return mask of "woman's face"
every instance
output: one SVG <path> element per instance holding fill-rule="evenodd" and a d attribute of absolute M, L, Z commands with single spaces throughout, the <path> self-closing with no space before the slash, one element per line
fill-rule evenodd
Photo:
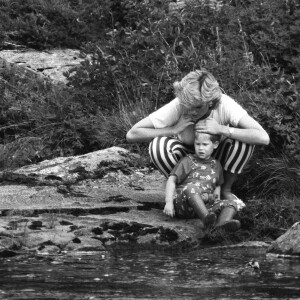
<path fill-rule="evenodd" d="M 209 111 L 209 104 L 208 102 L 204 102 L 199 105 L 192 105 L 188 110 L 187 115 L 194 121 L 196 121 L 203 116 Z"/>

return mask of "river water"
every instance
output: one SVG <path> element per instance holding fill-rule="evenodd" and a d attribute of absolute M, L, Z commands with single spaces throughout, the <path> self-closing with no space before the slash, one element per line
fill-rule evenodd
<path fill-rule="evenodd" d="M 83 299 L 89 300 L 102 299 L 262 299 L 300 299 L 300 259 L 284 259 L 268 257 L 262 248 L 207 248 L 201 250 L 186 252 L 131 251 L 82 253 L 51 256 L 21 255 L 9 258 L 0 258 L 0 299 L 68 299 L 72 300 Z M 252 261 L 252 266 L 248 263 Z"/>

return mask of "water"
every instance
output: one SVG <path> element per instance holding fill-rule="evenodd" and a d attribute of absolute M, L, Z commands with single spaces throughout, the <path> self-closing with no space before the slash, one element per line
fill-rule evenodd
<path fill-rule="evenodd" d="M 300 260 L 267 258 L 265 254 L 265 250 L 257 248 L 229 248 L 225 249 L 206 249 L 182 253 L 166 253 L 151 251 L 125 251 L 112 253 L 102 252 L 98 253 L 54 256 L 19 256 L 11 258 L 1 258 L 0 263 L 0 299 L 104 299 L 300 299 Z M 260 265 L 259 270 L 244 266 L 251 261 L 255 261 Z"/>

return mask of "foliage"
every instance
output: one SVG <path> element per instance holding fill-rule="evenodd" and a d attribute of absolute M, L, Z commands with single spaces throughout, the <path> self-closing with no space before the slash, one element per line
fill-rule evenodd
<path fill-rule="evenodd" d="M 238 232 L 230 233 L 223 230 L 213 231 L 206 236 L 206 242 L 212 244 L 218 243 L 219 244 L 226 244 L 243 242 L 248 241 L 258 241 L 263 240 L 267 242 L 270 242 L 276 239 L 284 233 L 294 224 L 299 220 L 299 203 L 296 198 L 288 198 L 281 195 L 280 197 L 274 197 L 267 199 L 257 199 L 248 201 L 246 207 L 239 212 L 236 218 L 240 220 L 241 224 L 241 228 Z"/>
<path fill-rule="evenodd" d="M 246 192 L 249 198 L 254 197 L 262 198 L 267 195 L 270 197 L 278 197 L 281 195 L 287 198 L 296 198 L 299 194 L 300 163 L 296 157 L 290 157 L 283 153 L 278 153 L 266 153 L 261 157 L 256 157 L 252 161 L 245 174 L 239 180 L 237 185 L 239 190 L 237 194 L 244 195 Z"/>
<path fill-rule="evenodd" d="M 142 101 L 152 102 L 152 108 L 157 108 L 173 98 L 172 83 L 193 69 L 204 67 L 210 70 L 216 76 L 225 92 L 242 104 L 247 110 L 270 134 L 271 144 L 266 148 L 257 147 L 254 163 L 265 164 L 264 154 L 269 152 L 276 162 L 281 159 L 281 153 L 285 153 L 286 157 L 293 157 L 298 164 L 300 160 L 299 143 L 300 106 L 299 97 L 299 51 L 297 40 L 300 28 L 294 25 L 299 23 L 299 5 L 292 1 L 286 2 L 270 0 L 262 1 L 258 5 L 257 1 L 248 1 L 246 5 L 214 7 L 203 4 L 186 6 L 183 10 L 170 13 L 165 5 L 155 10 L 158 2 L 152 1 L 146 4 L 141 1 L 135 8 L 134 12 L 127 12 L 123 17 L 123 27 L 117 21 L 112 32 L 110 28 L 105 34 L 111 37 L 104 46 L 99 43 L 90 44 L 83 49 L 84 54 L 92 54 L 92 59 L 84 65 L 71 80 L 72 85 L 89 91 L 89 100 L 104 108 L 114 107 Z M 270 172 L 260 173 L 260 181 L 269 180 Z M 287 167 L 277 169 L 279 179 L 284 176 Z M 246 172 L 241 180 L 250 176 L 255 181 L 250 173 Z M 300 190 L 294 184 L 294 193 L 299 194 Z M 124 1 L 123 5 L 129 4 L 133 1 Z M 98 82 L 102 83 L 100 88 Z"/>
<path fill-rule="evenodd" d="M 101 4 L 102 1 L 92 0 L 79 1 L 57 0 L 30 0 L 18 1 L 0 0 L 0 27 L 2 34 L 2 46 L 6 40 L 19 43 L 25 46 L 36 49 L 47 49 L 61 47 L 78 48 L 85 42 L 101 39 L 103 30 L 110 21 L 110 16 L 104 12 L 109 10 L 112 4 L 108 0 Z"/>
<path fill-rule="evenodd" d="M 269 237 L 270 240 L 276 239 L 295 223 L 299 220 L 299 204 L 296 198 L 287 198 L 283 196 L 279 197 L 274 196 L 272 199 L 256 200 L 247 203 L 247 207 L 243 210 L 241 212 L 239 216 L 242 224 L 242 229 L 244 229 L 244 235 L 248 235 L 249 241 L 255 236 L 259 240 L 263 238 Z"/>
<path fill-rule="evenodd" d="M 65 74 L 69 77 L 69 89 L 56 91 L 50 88 L 43 89 L 30 83 L 13 82 L 11 78 L 4 78 L 0 125 L 6 129 L 0 131 L 3 144 L 27 137 L 41 137 L 44 152 L 40 159 L 51 156 L 79 154 L 114 145 L 126 146 L 125 133 L 134 123 L 173 98 L 172 83 L 193 69 L 206 68 L 214 74 L 225 92 L 237 100 L 270 133 L 271 143 L 268 147 L 257 147 L 251 166 L 242 179 L 241 192 L 257 187 L 261 188 L 261 193 L 277 194 L 282 192 L 282 179 L 289 173 L 297 181 L 299 173 L 290 171 L 292 166 L 300 163 L 299 142 L 300 107 L 299 100 L 299 48 L 298 44 L 300 12 L 299 5 L 295 0 L 281 1 L 272 0 L 224 1 L 216 1 L 188 2 L 184 8 L 169 10 L 169 1 L 149 0 L 112 0 L 100 1 L 94 0 L 76 1 L 40 0 L 10 1 L 0 0 L 0 42 L 9 39 L 38 49 L 56 47 L 79 47 L 87 58 L 74 73 Z M 291 194 L 299 195 L 300 188 L 293 184 Z M 260 182 L 271 183 L 272 189 L 255 183 Z M 144 151 L 144 145 L 134 150 Z M 277 165 L 282 160 L 284 167 Z M 264 171 L 256 166 L 265 167 Z"/>
<path fill-rule="evenodd" d="M 2 144 L 0 165 L 2 168 L 15 167 L 53 157 L 73 155 L 90 152 L 101 148 L 100 140 L 96 138 L 99 128 L 99 121 L 95 114 L 85 111 L 81 104 L 77 102 L 68 89 L 55 87 L 38 80 L 34 82 L 18 78 L 12 72 L 8 71 L 1 78 L 2 87 L 0 96 L 1 100 L 0 122 L 1 126 L 0 135 L 0 140 Z"/>

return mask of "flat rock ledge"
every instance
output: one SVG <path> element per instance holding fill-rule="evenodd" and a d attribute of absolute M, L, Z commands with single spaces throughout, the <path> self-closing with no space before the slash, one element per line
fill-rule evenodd
<path fill-rule="evenodd" d="M 165 179 L 159 172 L 150 168 L 136 168 L 137 155 L 119 147 L 113 147 L 79 156 L 62 157 L 27 166 L 14 170 L 7 170 L 0 173 L 0 257 L 14 256 L 27 251 L 43 255 L 71 252 L 104 251 L 127 248 L 136 249 L 150 249 L 169 250 L 196 249 L 203 246 L 205 233 L 202 222 L 197 219 L 182 220 L 168 217 L 163 214 Z M 269 247 L 269 244 L 261 242 L 242 243 L 240 247 Z M 296 250 L 282 249 L 291 253 L 299 253 L 299 240 L 294 246 Z M 291 229 L 294 235 L 299 235 L 299 225 Z"/>
<path fill-rule="evenodd" d="M 267 250 L 268 255 L 272 256 L 283 257 L 291 258 L 296 257 L 300 259 L 300 222 L 297 222 L 284 234 L 277 239 L 271 244 Z"/>
<path fill-rule="evenodd" d="M 104 251 L 115 248 L 168 249 L 190 248 L 199 246 L 204 233 L 201 221 L 196 219 L 186 220 L 171 219 L 162 213 L 164 202 L 164 177 L 158 172 L 149 168 L 139 169 L 133 165 L 138 156 L 120 147 L 113 147 L 84 155 L 71 157 L 62 157 L 13 170 L 1 172 L 0 199 L 0 256 L 11 256 L 23 251 L 32 251 L 42 254 L 51 254 L 69 251 Z"/>

